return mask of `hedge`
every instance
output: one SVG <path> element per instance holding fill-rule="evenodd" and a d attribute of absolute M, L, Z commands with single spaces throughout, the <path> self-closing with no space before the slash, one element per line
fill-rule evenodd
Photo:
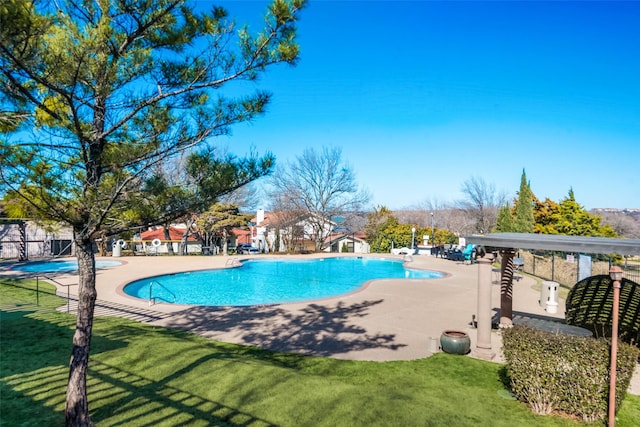
<path fill-rule="evenodd" d="M 562 335 L 536 330 L 522 326 L 516 326 L 503 330 L 503 350 L 507 365 L 507 372 L 512 392 L 517 399 L 528 404 L 535 413 L 546 414 L 557 411 L 576 416 L 586 421 L 605 421 L 608 413 L 610 354 L 610 340 L 603 338 L 590 338 Z M 619 341 L 616 373 L 616 411 L 620 406 L 628 389 L 639 354 L 638 348 Z"/>

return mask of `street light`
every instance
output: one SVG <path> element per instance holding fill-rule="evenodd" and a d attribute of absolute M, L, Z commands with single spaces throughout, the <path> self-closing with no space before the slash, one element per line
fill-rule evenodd
<path fill-rule="evenodd" d="M 431 245 L 434 246 L 434 214 L 435 213 L 431 212 L 431 226 L 432 230 L 431 235 Z"/>
<path fill-rule="evenodd" d="M 411 230 L 412 232 L 411 248 L 412 252 L 414 250 L 414 246 L 415 236 L 416 228 L 414 227 L 413 226 Z"/>
<path fill-rule="evenodd" d="M 609 274 L 612 281 L 613 291 L 612 326 L 611 355 L 609 398 L 608 425 L 611 427 L 615 426 L 615 399 L 617 352 L 619 304 L 619 299 L 623 270 L 618 266 L 612 266 L 609 271 Z"/>

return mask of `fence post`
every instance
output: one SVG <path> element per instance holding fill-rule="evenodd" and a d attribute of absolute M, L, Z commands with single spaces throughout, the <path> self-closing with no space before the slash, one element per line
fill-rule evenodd
<path fill-rule="evenodd" d="M 39 276 L 36 276 L 36 305 L 39 306 Z"/>
<path fill-rule="evenodd" d="M 535 277 L 536 273 L 536 257 L 534 253 L 532 251 L 532 273 Z"/>
<path fill-rule="evenodd" d="M 552 262 L 551 275 L 551 281 L 555 281 L 555 252 L 552 252 L 552 257 L 551 264 Z"/>

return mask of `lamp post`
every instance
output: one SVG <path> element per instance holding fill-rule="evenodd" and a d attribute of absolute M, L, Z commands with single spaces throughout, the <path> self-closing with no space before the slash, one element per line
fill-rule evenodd
<path fill-rule="evenodd" d="M 416 230 L 415 226 L 414 228 L 413 226 L 411 230 L 412 232 L 411 249 L 413 253 L 414 248 L 415 234 Z"/>
<path fill-rule="evenodd" d="M 612 331 L 611 350 L 609 399 L 608 418 L 608 423 L 609 427 L 613 427 L 615 425 L 616 391 L 616 375 L 618 330 L 619 302 L 621 283 L 623 272 L 619 266 L 614 266 L 609 269 L 609 274 L 612 281 L 613 291 L 612 326 Z"/>
<path fill-rule="evenodd" d="M 434 240 L 434 212 L 431 212 L 431 229 L 432 227 L 431 234 L 431 243 L 432 247 L 433 247 L 435 243 Z"/>

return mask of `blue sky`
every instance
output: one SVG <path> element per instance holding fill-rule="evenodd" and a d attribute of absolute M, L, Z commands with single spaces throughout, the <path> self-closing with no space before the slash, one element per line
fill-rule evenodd
<path fill-rule="evenodd" d="M 479 177 L 514 198 L 524 169 L 537 197 L 561 201 L 572 187 L 577 201 L 586 208 L 640 208 L 640 2 L 406 1 L 310 1 L 299 24 L 300 63 L 295 67 L 279 66 L 271 70 L 255 85 L 274 94 L 266 115 L 249 124 L 236 126 L 229 141 L 220 141 L 240 156 L 253 147 L 259 152 L 272 151 L 280 165 L 299 156 L 306 147 L 341 146 L 344 160 L 353 168 L 360 184 L 372 194 L 372 204 L 397 209 L 432 201 L 443 204 L 464 198 L 460 190 L 465 179 Z M 254 23 L 266 7 L 267 1 L 231 1 L 221 3 L 240 21 Z"/>

